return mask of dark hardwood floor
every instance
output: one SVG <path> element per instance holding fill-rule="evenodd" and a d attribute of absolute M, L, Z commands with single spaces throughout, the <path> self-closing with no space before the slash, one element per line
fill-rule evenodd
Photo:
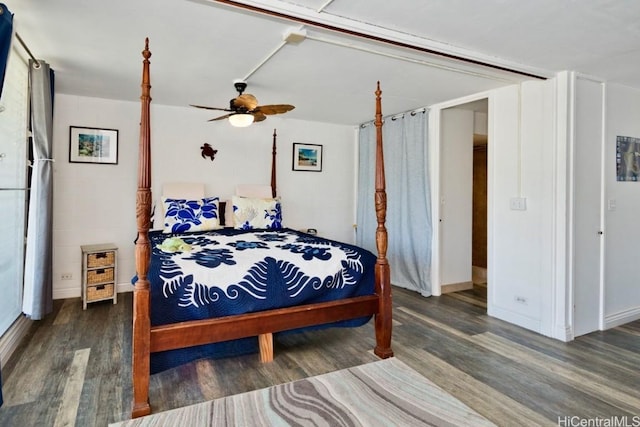
<path fill-rule="evenodd" d="M 436 297 L 424 298 L 412 292 L 394 287 L 394 329 L 393 344 L 395 356 L 486 417 L 501 426 L 570 425 L 568 420 L 622 419 L 640 426 L 640 321 L 603 332 L 592 333 L 568 343 L 553 340 L 486 316 L 486 289 L 477 286 L 473 290 Z M 79 299 L 55 301 L 54 313 L 36 324 L 2 372 L 5 403 L 0 409 L 0 426 L 102 426 L 129 418 L 131 395 L 131 343 L 132 294 L 122 294 L 116 306 L 108 302 L 91 304 L 85 312 Z M 372 322 L 360 328 L 323 330 L 277 337 L 274 363 L 260 364 L 258 354 L 219 360 L 202 360 L 151 376 L 150 396 L 153 410 L 157 412 L 349 367 L 377 360 L 371 351 L 374 343 Z"/>

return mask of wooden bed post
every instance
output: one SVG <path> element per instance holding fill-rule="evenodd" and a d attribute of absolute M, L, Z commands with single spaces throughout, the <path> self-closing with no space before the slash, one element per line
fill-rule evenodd
<path fill-rule="evenodd" d="M 277 134 L 275 128 L 273 133 L 272 154 L 272 158 L 271 179 L 272 197 L 275 198 L 277 193 L 276 180 L 276 144 Z"/>
<path fill-rule="evenodd" d="M 394 356 L 391 347 L 392 321 L 392 306 L 390 272 L 390 267 L 386 256 L 388 244 L 387 230 L 385 226 L 387 205 L 383 149 L 382 128 L 381 94 L 380 83 L 377 81 L 375 122 L 376 130 L 376 159 L 375 182 L 375 208 L 377 220 L 376 241 L 378 255 L 375 268 L 376 284 L 376 292 L 379 296 L 379 311 L 375 318 L 376 340 L 375 354 L 383 359 Z"/>
<path fill-rule="evenodd" d="M 145 47 L 142 53 L 144 58 L 142 80 L 140 136 L 139 144 L 138 185 L 136 201 L 136 219 L 138 231 L 135 248 L 135 256 L 137 279 L 134 290 L 133 313 L 132 363 L 133 393 L 132 418 L 148 415 L 151 411 L 149 400 L 150 354 L 150 291 L 147 276 L 150 260 L 150 244 L 148 232 L 150 228 L 151 194 L 150 131 L 150 84 L 149 61 L 151 54 L 148 47 L 149 41 L 145 38 Z"/>

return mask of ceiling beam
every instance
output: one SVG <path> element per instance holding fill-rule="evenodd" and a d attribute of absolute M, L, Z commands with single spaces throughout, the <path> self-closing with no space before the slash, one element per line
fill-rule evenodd
<path fill-rule="evenodd" d="M 373 41 L 389 45 L 396 47 L 408 49 L 419 52 L 469 64 L 485 67 L 526 77 L 538 79 L 547 79 L 547 76 L 523 70 L 457 54 L 434 49 L 416 44 L 393 39 L 384 36 L 336 25 L 328 22 L 324 22 L 314 19 L 286 11 L 271 9 L 254 4 L 255 2 L 245 2 L 233 0 L 208 0 L 208 1 L 225 5 L 256 13 L 291 21 L 306 25 Z"/>

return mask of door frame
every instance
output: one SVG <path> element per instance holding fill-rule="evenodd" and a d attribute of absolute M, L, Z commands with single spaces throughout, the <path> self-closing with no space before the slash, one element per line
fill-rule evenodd
<path fill-rule="evenodd" d="M 442 137 L 441 122 L 442 110 L 484 99 L 488 100 L 489 104 L 487 136 L 489 142 L 491 138 L 490 132 L 491 126 L 491 92 L 482 92 L 476 94 L 429 106 L 429 172 L 429 177 L 431 185 L 432 232 L 432 246 L 431 273 L 432 295 L 439 297 L 442 293 L 440 264 L 442 260 L 440 252 L 440 225 L 441 175 L 441 151 Z M 487 243 L 490 247 L 491 235 L 491 224 L 487 223 Z M 489 180 L 487 190 L 488 206 L 490 206 L 491 189 Z M 490 175 L 490 161 L 486 171 Z M 487 258 L 487 268 L 491 265 Z M 490 251 L 487 251 L 487 257 L 491 256 Z M 486 274 L 489 278 L 489 270 Z"/>

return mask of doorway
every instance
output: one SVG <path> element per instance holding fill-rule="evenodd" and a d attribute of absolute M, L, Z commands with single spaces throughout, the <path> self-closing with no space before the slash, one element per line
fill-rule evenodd
<path fill-rule="evenodd" d="M 487 309 L 487 253 L 488 219 L 487 215 L 488 185 L 488 99 L 481 99 L 475 101 L 444 109 L 441 118 L 441 161 L 439 221 L 440 227 L 440 278 L 441 292 L 481 307 Z"/>

